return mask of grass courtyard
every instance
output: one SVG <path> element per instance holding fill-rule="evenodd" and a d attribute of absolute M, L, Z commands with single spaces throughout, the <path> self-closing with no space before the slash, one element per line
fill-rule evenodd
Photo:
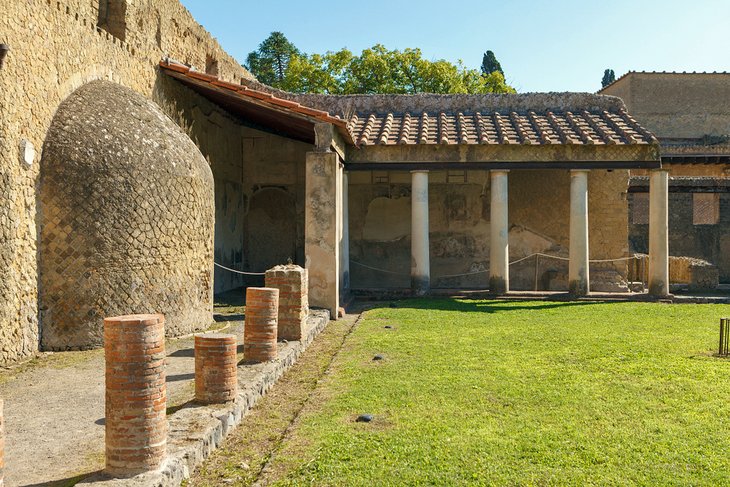
<path fill-rule="evenodd" d="M 238 437 L 216 454 L 190 485 L 214 485 L 224 478 L 243 484 L 256 480 L 282 485 L 726 485 L 730 483 L 730 415 L 728 411 L 730 361 L 715 357 L 719 318 L 730 314 L 730 306 L 616 303 L 507 302 L 440 299 L 398 302 L 397 308 L 370 309 L 357 324 L 320 355 L 306 353 L 302 361 L 320 361 L 309 372 L 295 370 L 256 409 Z M 298 399 L 282 400 L 278 410 L 275 396 L 304 387 L 308 391 Z M 362 413 L 374 415 L 371 423 L 354 421 Z"/>

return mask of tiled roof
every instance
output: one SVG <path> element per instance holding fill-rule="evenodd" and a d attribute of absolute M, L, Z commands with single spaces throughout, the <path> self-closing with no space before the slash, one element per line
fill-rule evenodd
<path fill-rule="evenodd" d="M 245 86 L 221 81 L 217 77 L 198 72 L 187 66 L 166 60 L 160 63 L 161 68 L 178 77 L 209 85 L 229 95 L 259 103 L 335 125 L 355 146 L 416 144 L 431 145 L 478 145 L 482 144 L 527 145 L 615 145 L 658 144 L 657 139 L 627 114 L 621 100 L 615 97 L 577 93 L 549 93 L 514 95 L 349 95 L 341 96 L 319 95 L 299 95 L 280 91 L 256 82 L 244 81 Z"/>
<path fill-rule="evenodd" d="M 347 126 L 357 145 L 441 144 L 445 145 L 464 144 L 512 144 L 535 145 L 567 144 L 584 145 L 620 145 L 657 143 L 656 137 L 642 127 L 623 110 L 613 113 L 606 110 L 595 112 L 583 111 L 574 112 L 570 111 L 560 113 L 549 111 L 542 113 L 530 111 L 525 113 L 490 111 L 461 112 L 415 113 L 395 114 L 357 113 L 352 116 Z"/>

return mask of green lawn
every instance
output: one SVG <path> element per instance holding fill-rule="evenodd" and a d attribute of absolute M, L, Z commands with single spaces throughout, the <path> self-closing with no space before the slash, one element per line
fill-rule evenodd
<path fill-rule="evenodd" d="M 370 310 L 355 328 L 268 466 L 269 479 L 285 485 L 726 485 L 730 483 L 730 361 L 714 357 L 720 316 L 730 315 L 730 306 L 629 303 L 578 303 L 445 300 L 408 300 L 393 308 Z M 374 414 L 372 423 L 354 422 L 359 413 Z M 384 361 L 372 361 L 374 354 L 383 354 Z"/>

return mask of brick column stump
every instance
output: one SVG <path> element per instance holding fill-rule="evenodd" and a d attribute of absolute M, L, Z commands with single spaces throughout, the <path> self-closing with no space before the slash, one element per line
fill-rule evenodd
<path fill-rule="evenodd" d="M 206 404 L 223 403 L 234 400 L 237 392 L 237 343 L 236 336 L 231 334 L 211 334 L 195 335 L 195 397 L 198 402 Z"/>
<path fill-rule="evenodd" d="M 272 288 L 257 288 L 249 287 L 246 293 L 246 300 L 244 334 L 244 361 L 254 363 L 265 362 L 275 359 L 277 355 L 277 339 L 279 290 Z"/>
<path fill-rule="evenodd" d="M 275 288 L 279 290 L 278 325 L 278 338 L 290 341 L 299 341 L 304 337 L 306 321 L 308 313 L 308 274 L 307 270 L 296 265 L 280 265 L 266 271 L 265 276 L 265 283 L 267 288 Z"/>
<path fill-rule="evenodd" d="M 4 427 L 4 402 L 0 398 L 0 487 L 4 487 L 4 448 L 5 444 Z"/>
<path fill-rule="evenodd" d="M 106 364 L 106 473 L 118 477 L 127 477 L 159 469 L 165 460 L 167 435 L 165 367 L 164 316 L 160 314 L 143 314 L 104 318 L 104 340 Z"/>

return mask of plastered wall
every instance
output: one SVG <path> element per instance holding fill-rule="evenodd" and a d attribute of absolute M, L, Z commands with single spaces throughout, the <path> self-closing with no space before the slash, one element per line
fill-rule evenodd
<path fill-rule="evenodd" d="M 353 288 L 406 288 L 410 286 L 410 174 L 406 172 L 386 172 L 354 171 L 349 174 L 349 215 L 351 279 Z M 466 171 L 466 179 L 444 171 L 431 171 L 429 175 L 429 199 L 431 282 L 433 288 L 487 288 L 488 282 L 489 257 L 489 205 L 490 199 L 489 174 L 485 171 Z M 569 240 L 569 173 L 564 170 L 512 170 L 509 174 L 510 261 L 539 252 L 567 257 Z M 589 231 L 591 259 L 608 259 L 624 257 L 628 251 L 627 199 L 628 171 L 595 170 L 589 174 Z M 538 289 L 567 289 L 567 263 L 559 260 L 543 260 L 538 269 Z M 626 278 L 626 263 L 592 264 L 591 285 L 597 290 L 617 290 L 614 283 Z M 511 288 L 516 289 L 533 289 L 535 281 L 535 261 L 531 259 L 510 267 Z"/>

